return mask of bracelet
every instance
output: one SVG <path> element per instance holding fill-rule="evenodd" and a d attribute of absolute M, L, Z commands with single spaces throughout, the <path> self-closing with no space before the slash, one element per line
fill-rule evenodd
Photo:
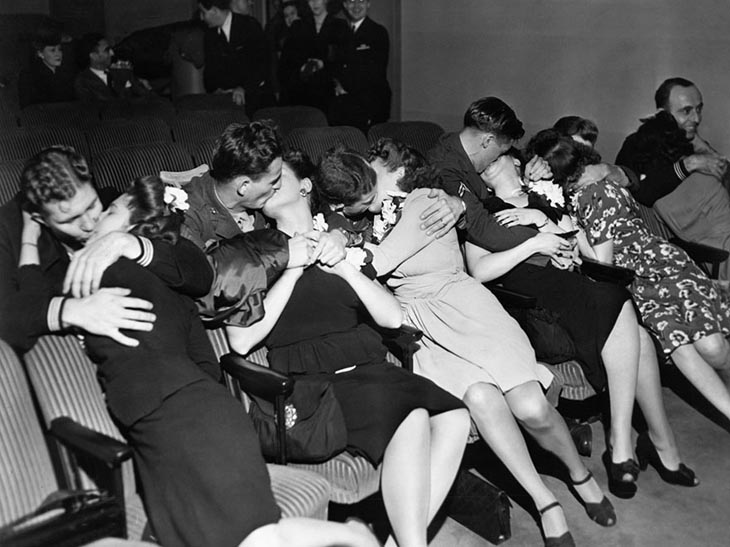
<path fill-rule="evenodd" d="M 22 242 L 21 245 L 27 245 L 37 247 L 38 245 L 37 243 L 29 242 Z"/>

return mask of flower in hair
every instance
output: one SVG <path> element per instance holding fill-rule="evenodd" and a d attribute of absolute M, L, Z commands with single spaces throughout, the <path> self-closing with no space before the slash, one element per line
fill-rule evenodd
<path fill-rule="evenodd" d="M 187 201 L 188 195 L 183 189 L 175 187 L 166 186 L 164 192 L 164 201 L 173 212 L 183 212 L 189 209 L 189 205 Z"/>

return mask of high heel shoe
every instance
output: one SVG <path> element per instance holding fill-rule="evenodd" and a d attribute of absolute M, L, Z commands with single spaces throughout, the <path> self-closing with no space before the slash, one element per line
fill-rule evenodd
<path fill-rule="evenodd" d="M 646 432 L 642 432 L 637 438 L 636 453 L 641 471 L 646 470 L 649 464 L 653 466 L 664 481 L 668 483 L 682 486 L 693 487 L 698 485 L 699 481 L 696 477 L 694 472 L 684 464 L 680 463 L 677 470 L 670 470 L 664 466 L 654 445 Z"/>
<path fill-rule="evenodd" d="M 575 542 L 570 531 L 567 531 L 558 537 L 546 537 L 543 530 L 544 542 L 544 547 L 575 547 Z M 562 508 L 559 502 L 555 501 L 538 510 L 540 516 L 552 509 L 557 508 Z"/>
<path fill-rule="evenodd" d="M 623 499 L 628 499 L 633 497 L 637 490 L 636 482 L 639 472 L 639 467 L 635 460 L 631 459 L 618 463 L 613 463 L 611 455 L 611 449 L 609 448 L 602 454 L 602 460 L 607 470 L 609 491 L 616 496 Z M 633 480 L 624 480 L 627 474 L 631 476 Z"/>
<path fill-rule="evenodd" d="M 615 525 L 617 521 L 616 514 L 613 506 L 606 496 L 604 495 L 600 502 L 596 503 L 590 503 L 585 501 L 575 488 L 575 486 L 579 486 L 587 483 L 593 478 L 593 473 L 589 470 L 587 476 L 583 479 L 579 481 L 571 481 L 570 489 L 574 496 L 578 498 L 584 507 L 589 518 L 601 526 L 608 527 Z"/>

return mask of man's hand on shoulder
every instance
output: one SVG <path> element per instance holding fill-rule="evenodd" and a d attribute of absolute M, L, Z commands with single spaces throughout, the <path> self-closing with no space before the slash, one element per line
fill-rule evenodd
<path fill-rule="evenodd" d="M 703 153 L 701 154 L 693 154 L 684 158 L 682 161 L 686 170 L 690 172 L 698 172 L 721 179 L 724 175 L 728 166 L 728 161 L 723 157 L 714 153 Z"/>
<path fill-rule="evenodd" d="M 64 293 L 69 293 L 76 297 L 85 297 L 97 291 L 100 286 L 101 279 L 106 269 L 120 258 L 124 257 L 136 260 L 142 255 L 143 250 L 137 237 L 126 232 L 112 232 L 93 240 L 90 240 L 84 248 L 76 252 L 72 258 L 64 282 L 63 289 Z"/>
<path fill-rule="evenodd" d="M 441 189 L 435 188 L 431 188 L 427 197 L 437 200 L 421 213 L 420 218 L 423 222 L 420 225 L 420 229 L 426 232 L 427 235 L 433 235 L 437 238 L 444 236 L 450 229 L 454 227 L 465 211 L 465 203 L 458 197 L 449 195 Z"/>
<path fill-rule="evenodd" d="M 109 337 L 123 345 L 134 347 L 140 342 L 121 333 L 121 329 L 140 331 L 151 331 L 156 317 L 151 311 L 153 307 L 151 303 L 145 300 L 128 296 L 131 291 L 125 288 L 103 288 L 89 296 L 78 298 L 69 298 L 64 301 L 61 322 L 64 328 L 75 327 L 91 334 Z"/>

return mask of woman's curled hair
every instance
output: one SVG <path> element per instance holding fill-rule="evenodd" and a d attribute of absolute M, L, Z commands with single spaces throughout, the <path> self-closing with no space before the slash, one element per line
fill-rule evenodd
<path fill-rule="evenodd" d="M 406 193 L 418 188 L 441 188 L 441 180 L 437 170 L 429 164 L 421 153 L 399 141 L 389 138 L 381 138 L 370 148 L 367 159 L 371 162 L 379 158 L 391 173 L 400 167 L 404 167 L 404 174 L 397 183 L 399 188 Z"/>
<path fill-rule="evenodd" d="M 575 141 L 571 138 L 563 135 L 554 129 L 544 129 L 531 138 L 526 147 L 526 157 L 532 157 L 536 155 L 542 158 L 550 165 L 555 184 L 568 187 L 580 179 L 586 166 L 599 163 L 601 159 L 599 154 L 592 149 Z"/>
<path fill-rule="evenodd" d="M 130 232 L 136 235 L 152 239 L 160 239 L 175 244 L 180 236 L 180 230 L 184 217 L 182 212 L 173 212 L 165 202 L 164 198 L 166 186 L 158 176 L 144 176 L 135 179 L 125 193 L 130 199 L 128 206 L 131 212 L 130 221 L 133 227 Z"/>

